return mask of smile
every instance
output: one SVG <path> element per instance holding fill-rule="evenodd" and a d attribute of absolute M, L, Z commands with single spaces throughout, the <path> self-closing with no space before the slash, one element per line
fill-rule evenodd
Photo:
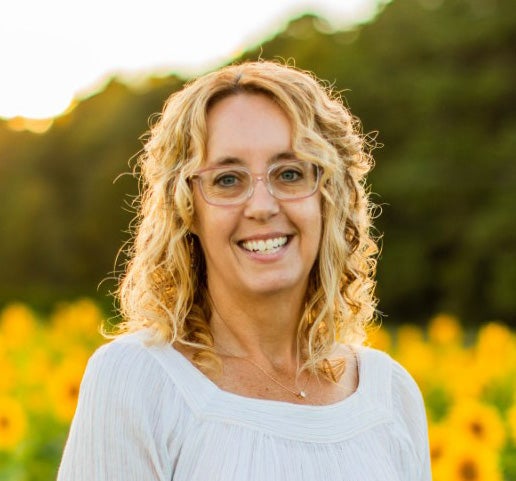
<path fill-rule="evenodd" d="M 256 240 L 244 241 L 239 244 L 245 249 L 245 250 L 262 254 L 272 254 L 280 250 L 280 248 L 286 244 L 288 240 L 287 236 L 283 236 L 264 240 Z"/>

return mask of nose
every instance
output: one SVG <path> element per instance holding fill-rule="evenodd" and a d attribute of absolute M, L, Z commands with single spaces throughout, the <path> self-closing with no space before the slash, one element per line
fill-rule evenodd
<path fill-rule="evenodd" d="M 277 199 L 268 191 L 265 179 L 261 177 L 256 177 L 252 194 L 245 203 L 244 215 L 249 218 L 261 221 L 265 221 L 276 215 L 279 211 L 279 204 Z"/>

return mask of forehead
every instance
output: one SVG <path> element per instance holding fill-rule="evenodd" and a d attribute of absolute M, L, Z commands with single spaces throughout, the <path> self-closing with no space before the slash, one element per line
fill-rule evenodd
<path fill-rule="evenodd" d="M 260 156 L 271 157 L 291 150 L 291 139 L 292 131 L 289 119 L 285 113 L 275 102 L 265 95 L 257 94 L 241 93 L 224 98 L 211 107 L 207 116 L 207 163 L 219 162 L 220 158 L 233 157 L 245 161 Z"/>

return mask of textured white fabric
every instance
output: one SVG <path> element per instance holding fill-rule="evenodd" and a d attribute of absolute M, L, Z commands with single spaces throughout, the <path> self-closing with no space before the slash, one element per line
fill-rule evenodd
<path fill-rule="evenodd" d="M 143 334 L 131 334 L 120 338 L 100 348 L 90 359 L 82 382 L 77 410 L 71 428 L 58 475 L 58 481 L 354 481 L 426 481 L 431 480 L 425 411 L 419 389 L 406 371 L 386 354 L 369 348 L 358 348 L 359 368 L 359 385 L 357 391 L 342 401 L 328 406 L 309 406 L 249 398 L 222 391 L 171 346 L 145 346 Z"/>

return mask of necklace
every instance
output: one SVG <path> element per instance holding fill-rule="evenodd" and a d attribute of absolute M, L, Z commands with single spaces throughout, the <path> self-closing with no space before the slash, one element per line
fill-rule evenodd
<path fill-rule="evenodd" d="M 311 374 L 308 376 L 303 388 L 294 390 L 286 386 L 273 376 L 265 369 L 257 363 L 251 359 L 246 357 L 237 356 L 223 348 L 222 349 L 219 345 L 219 349 L 225 353 L 225 354 L 237 359 L 240 359 L 249 362 L 257 368 L 272 381 L 279 386 L 288 392 L 300 399 L 305 399 L 307 396 L 306 388 L 311 378 Z M 224 319 L 220 314 L 217 309 L 213 301 L 211 303 L 213 308 L 216 313 L 228 330 L 232 333 L 232 331 Z"/>
<path fill-rule="evenodd" d="M 311 374 L 307 379 L 304 386 L 301 390 L 293 390 L 284 385 L 270 374 L 261 366 L 251 359 L 242 357 L 239 358 L 246 361 L 252 364 L 265 374 L 266 376 L 279 386 L 281 387 L 295 396 L 300 399 L 304 399 L 307 397 L 306 388 L 311 378 Z"/>
<path fill-rule="evenodd" d="M 303 388 L 299 390 L 293 390 L 286 386 L 269 373 L 261 366 L 250 358 L 239 356 L 237 356 L 230 352 L 224 349 L 219 346 L 219 350 L 223 351 L 223 353 L 231 357 L 245 361 L 249 362 L 257 368 L 264 374 L 272 381 L 276 384 L 282 388 L 295 396 L 300 399 L 305 399 L 307 396 L 306 388 L 311 378 L 311 374 L 307 379 L 305 383 Z"/>

